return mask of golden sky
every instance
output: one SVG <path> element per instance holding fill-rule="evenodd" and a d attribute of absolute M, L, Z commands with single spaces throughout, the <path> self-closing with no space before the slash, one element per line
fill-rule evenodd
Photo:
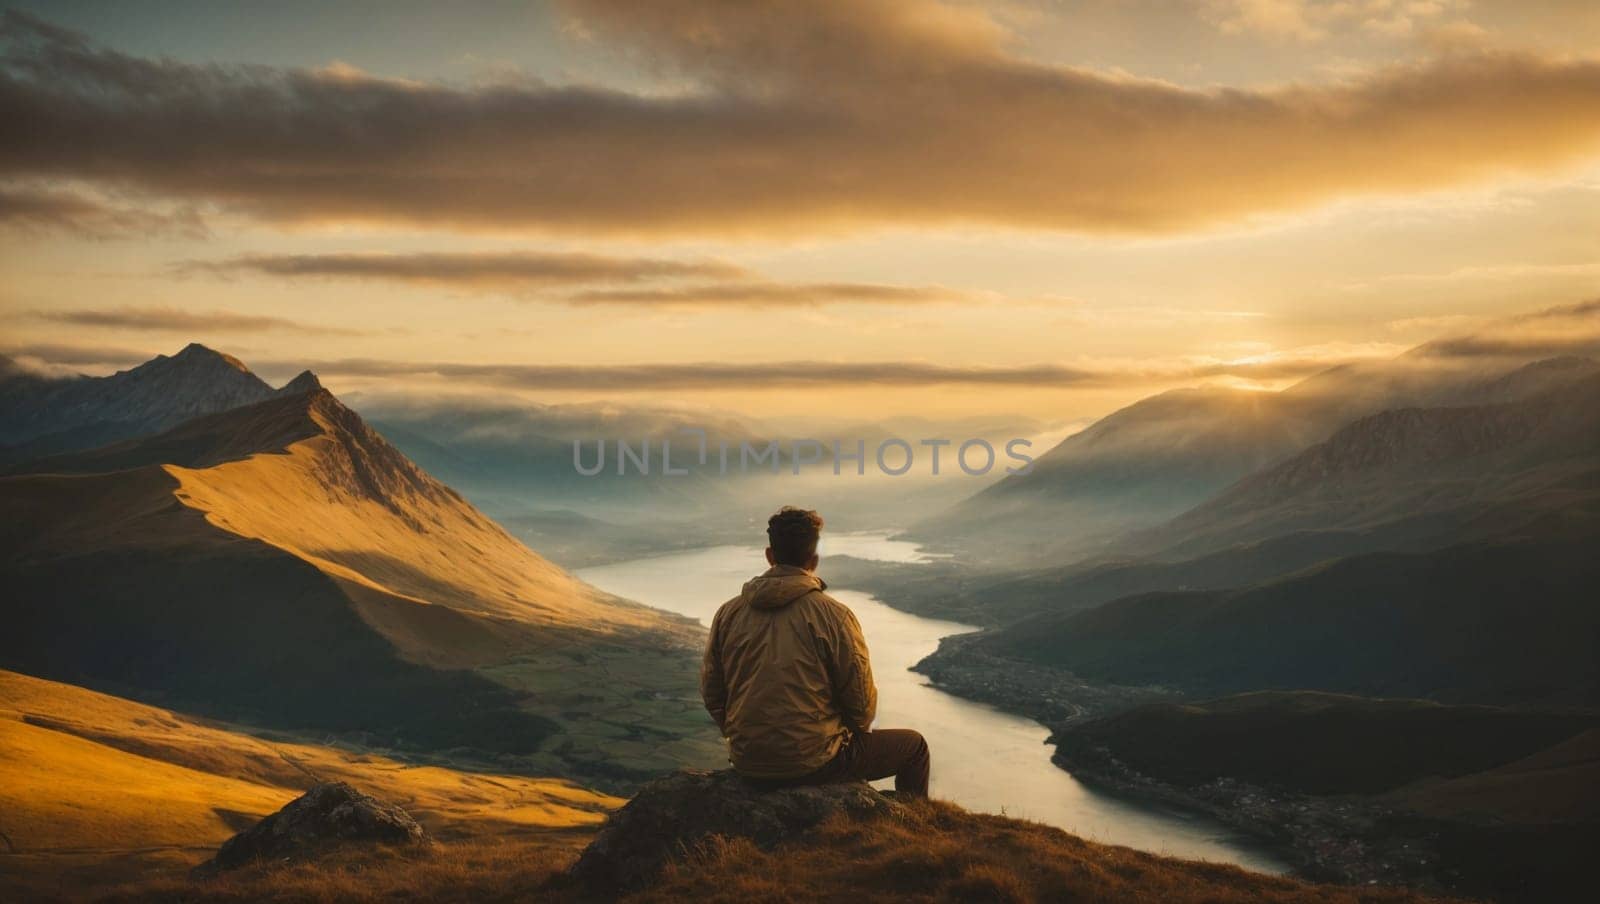
<path fill-rule="evenodd" d="M 199 3 L 7 4 L 0 51 L 0 351 L 40 366 L 104 373 L 195 340 L 229 351 L 278 379 L 312 366 L 335 391 L 449 392 L 713 407 L 760 414 L 902 415 L 1012 413 L 1058 422 L 1094 415 L 1160 389 L 1211 382 L 1274 387 L 1339 361 L 1390 354 L 1506 316 L 1600 297 L 1600 5 L 1588 0 L 1109 0 L 758 2 L 573 0 L 557 4 L 282 3 L 250 10 Z"/>

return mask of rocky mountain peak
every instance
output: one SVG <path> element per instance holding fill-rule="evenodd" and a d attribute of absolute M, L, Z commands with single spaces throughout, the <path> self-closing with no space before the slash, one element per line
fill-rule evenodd
<path fill-rule="evenodd" d="M 202 344 L 192 342 L 170 358 L 166 356 L 158 356 L 157 361 L 165 360 L 182 365 L 187 368 L 200 368 L 213 369 L 224 367 L 242 374 L 250 374 L 248 367 L 240 360 L 230 355 L 212 349 Z"/>
<path fill-rule="evenodd" d="M 319 379 L 312 371 L 306 369 L 278 390 L 279 395 L 298 395 L 312 392 L 323 389 Z"/>

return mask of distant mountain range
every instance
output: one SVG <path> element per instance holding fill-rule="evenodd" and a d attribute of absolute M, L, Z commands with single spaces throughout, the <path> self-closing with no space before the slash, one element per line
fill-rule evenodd
<path fill-rule="evenodd" d="M 1272 394 L 1226 389 L 1185 389 L 1163 393 L 1119 410 L 1066 439 L 1037 459 L 1031 473 L 1009 476 L 940 515 L 913 527 L 912 536 L 955 548 L 976 561 L 1018 565 L 1070 559 L 1102 547 L 1123 532 L 1179 513 L 1245 474 L 1319 440 L 1330 426 L 1315 404 Z"/>
<path fill-rule="evenodd" d="M 1324 441 L 1238 481 L 1215 497 L 1166 523 L 1119 540 L 1121 547 L 1150 551 L 1145 558 L 1114 562 L 1087 561 L 1051 569 L 969 575 L 956 600 L 942 603 L 952 615 L 987 607 L 999 628 L 964 645 L 968 651 L 1069 671 L 1083 679 L 1119 685 L 1159 685 L 1190 695 L 1266 689 L 1307 689 L 1478 702 L 1600 704 L 1600 668 L 1592 654 L 1600 635 L 1600 611 L 1592 603 L 1600 525 L 1600 376 L 1588 362 L 1540 363 L 1476 385 L 1501 398 L 1512 385 L 1535 394 L 1498 405 L 1395 409 L 1358 419 Z"/>
<path fill-rule="evenodd" d="M 14 464 L 0 483 L 0 499 L 14 516 L 0 527 L 0 579 L 8 588 L 0 666 L 278 727 L 347 732 L 429 750 L 460 747 L 521 756 L 552 756 L 549 743 L 579 706 L 537 673 L 587 661 L 598 679 L 613 656 L 661 663 L 649 688 L 611 680 L 587 706 L 646 692 L 682 694 L 684 703 L 662 702 L 664 737 L 715 737 L 687 719 L 700 629 L 686 620 L 599 592 L 539 556 L 411 461 L 307 374 L 274 391 L 230 357 L 194 346 L 113 377 L 33 387 L 8 421 L 34 425 L 22 434 L 57 447 L 121 432 L 145 435 Z"/>
<path fill-rule="evenodd" d="M 1151 529 L 1203 503 L 1241 479 L 1286 460 L 1323 441 L 1360 418 L 1406 408 L 1454 408 L 1516 403 L 1600 374 L 1600 360 L 1572 355 L 1543 359 L 1528 355 L 1484 362 L 1438 358 L 1439 347 L 1429 343 L 1395 359 L 1331 368 L 1277 393 L 1216 388 L 1175 390 L 1148 398 L 1110 414 L 1046 452 L 1029 474 L 1013 475 L 913 527 L 908 535 L 951 550 L 978 568 L 1032 568 L 1068 565 L 1088 557 L 1152 553 L 1151 542 L 1123 543 L 1128 534 Z"/>
<path fill-rule="evenodd" d="M 764 420 L 691 408 L 625 406 L 603 402 L 551 405 L 513 399 L 455 398 L 445 401 L 376 395 L 358 400 L 371 423 L 409 456 L 525 539 L 549 544 L 549 555 L 571 565 L 614 560 L 691 543 L 710 545 L 759 539 L 766 518 L 781 501 L 806 502 L 843 530 L 900 527 L 948 505 L 999 477 L 967 477 L 950 464 L 948 451 L 941 479 L 930 479 L 926 454 L 912 474 L 899 478 L 878 476 L 869 464 L 866 477 L 858 480 L 853 462 L 842 465 L 843 478 L 832 475 L 832 441 L 851 454 L 859 440 L 870 451 L 892 436 L 914 444 L 923 438 L 985 438 L 1001 450 L 1009 440 L 1049 431 L 1049 425 L 1018 416 L 936 420 L 902 417 L 866 422 L 821 415 Z M 791 442 L 800 437 L 821 443 L 821 459 L 805 466 L 803 476 L 792 473 Z M 650 442 L 650 473 L 643 474 L 631 463 L 626 474 L 618 474 L 618 440 L 637 452 Z M 778 441 L 784 460 L 742 468 L 741 442 L 759 451 Z M 600 441 L 606 442 L 605 466 L 598 474 L 580 474 L 574 465 L 574 442 L 579 443 L 585 466 L 594 466 Z M 673 467 L 688 474 L 664 474 L 662 441 L 671 441 Z M 696 431 L 704 431 L 708 447 L 702 464 Z M 718 445 L 726 443 L 730 455 L 723 470 Z M 575 534 L 569 530 L 581 518 L 585 529 Z"/>
<path fill-rule="evenodd" d="M 105 377 L 49 378 L 31 374 L 6 361 L 0 368 L 0 464 L 14 463 L 42 456 L 93 448 L 124 439 L 156 433 L 196 417 L 264 401 L 278 395 L 296 395 L 315 384 L 315 377 L 307 371 L 277 391 L 251 372 L 238 359 L 192 343 L 173 356 L 159 356 L 136 367 Z"/>
<path fill-rule="evenodd" d="M 1344 401 L 1329 410 L 1352 416 L 1321 439 L 1244 473 L 1187 510 L 1130 531 L 1151 510 L 1137 508 L 1090 544 L 1078 541 L 1022 547 L 1024 563 L 951 539 L 964 560 L 892 570 L 864 567 L 868 587 L 893 605 L 990 626 L 985 632 L 948 639 L 918 667 L 944 688 L 1048 721 L 1058 762 L 1088 785 L 1205 812 L 1267 840 L 1309 873 L 1356 881 L 1402 881 L 1505 901 L 1567 900 L 1588 890 L 1587 852 L 1600 837 L 1592 792 L 1600 759 L 1600 605 L 1600 365 L 1588 358 L 1566 357 L 1440 372 L 1408 360 L 1333 371 L 1262 402 L 1304 424 L 1305 394 Z M 1184 427 L 1144 452 L 1132 441 L 1124 499 L 1135 501 L 1163 478 L 1152 461 L 1188 455 Z M 1071 537 L 1025 513 L 1050 512 L 1069 521 L 1086 511 L 1077 501 L 1056 502 L 1047 488 L 1018 496 L 1011 536 Z M 1261 432 L 1201 423 L 1195 463 L 1198 473 L 1220 460 L 1217 449 L 1264 448 Z M 1116 416 L 1097 426 L 1107 435 L 1152 437 L 1184 417 L 1172 412 L 1129 429 Z M 1062 455 L 1082 461 L 1096 441 L 1092 436 Z"/>
<path fill-rule="evenodd" d="M 1332 369 L 1278 393 L 1170 392 L 1123 409 L 1055 447 L 1032 474 L 1008 479 L 911 532 L 957 554 L 930 567 L 843 563 L 846 579 L 898 607 L 987 626 L 987 631 L 948 639 L 918 667 L 944 688 L 1048 721 L 1060 763 L 1088 784 L 1204 811 L 1268 840 L 1311 872 L 1352 881 L 1410 881 L 1508 901 L 1563 900 L 1588 884 L 1587 853 L 1600 833 L 1592 814 L 1600 703 L 1600 556 L 1600 360 L 1582 355 L 1537 358 L 1545 343 L 1443 342 L 1388 360 Z"/>
<path fill-rule="evenodd" d="M 492 510 L 496 517 L 542 515 L 553 510 L 578 509 L 588 515 L 642 520 L 670 515 L 681 520 L 727 510 L 734 504 L 730 481 L 698 471 L 679 477 L 661 476 L 660 441 L 671 439 L 677 468 L 698 460 L 695 436 L 679 433 L 680 428 L 697 428 L 732 442 L 760 437 L 760 428 L 732 417 L 604 405 L 560 406 L 508 403 L 421 403 L 407 400 L 375 399 L 370 405 L 375 426 L 431 472 Z M 651 476 L 617 473 L 616 441 L 625 440 L 637 451 L 646 438 L 654 444 Z M 579 473 L 574 465 L 573 441 L 581 442 L 585 465 L 597 461 L 597 442 L 607 443 L 607 467 L 591 477 Z"/>
<path fill-rule="evenodd" d="M 1323 441 L 1271 467 L 1252 473 L 1207 502 L 1155 529 L 1137 535 L 1122 546 L 1159 552 L 1164 559 L 1183 558 L 1298 530 L 1361 529 L 1431 511 L 1459 510 L 1507 499 L 1600 491 L 1600 365 L 1585 361 L 1582 366 L 1563 366 L 1566 383 L 1508 402 L 1474 406 L 1391 409 L 1356 420 Z M 1541 373 L 1549 366 L 1543 363 L 1530 366 Z M 1505 379 L 1490 385 L 1505 387 Z"/>

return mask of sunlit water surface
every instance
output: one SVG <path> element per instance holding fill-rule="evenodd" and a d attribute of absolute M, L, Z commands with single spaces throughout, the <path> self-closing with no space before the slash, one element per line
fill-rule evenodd
<path fill-rule="evenodd" d="M 932 794 L 976 811 L 1005 814 L 1050 824 L 1096 840 L 1174 856 L 1233 863 L 1259 871 L 1283 873 L 1288 867 L 1244 838 L 1209 819 L 1132 804 L 1092 791 L 1050 762 L 1046 728 L 1036 722 L 942 692 L 908 668 L 935 649 L 941 637 L 978 630 L 969 625 L 920 617 L 885 606 L 868 594 L 830 585 L 828 591 L 858 615 L 870 648 L 880 699 L 876 727 L 912 727 L 926 735 L 933 753 Z M 709 623 L 718 607 L 737 593 L 742 583 L 766 568 L 760 547 L 721 546 L 585 569 L 578 576 L 604 590 Z M 826 580 L 828 553 L 893 562 L 927 562 L 916 545 L 876 533 L 828 535 L 820 552 L 825 557 L 819 572 Z"/>

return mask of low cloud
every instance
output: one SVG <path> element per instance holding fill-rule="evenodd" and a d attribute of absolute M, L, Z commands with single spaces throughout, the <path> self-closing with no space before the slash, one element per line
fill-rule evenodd
<path fill-rule="evenodd" d="M 1507 319 L 1468 335 L 1427 343 L 1415 351 L 1420 356 L 1438 358 L 1523 358 L 1568 356 L 1600 356 L 1600 298 L 1572 305 L 1557 307 L 1536 313 Z"/>
<path fill-rule="evenodd" d="M 354 71 L 193 64 L 125 55 L 15 12 L 5 14 L 0 50 L 0 119 L 19 126 L 0 131 L 0 178 L 79 180 L 205 203 L 283 223 L 366 222 L 470 230 L 527 230 L 627 234 L 786 234 L 971 223 L 1097 233 L 1170 233 L 1304 208 L 1358 195 L 1418 193 L 1576 165 L 1600 152 L 1600 60 L 1481 51 L 1374 70 L 1356 78 L 1262 90 L 1201 90 L 1032 61 L 1010 52 L 1010 36 L 979 7 L 922 0 L 845 0 L 800 4 L 727 4 L 698 0 L 571 0 L 573 31 L 680 79 L 686 91 L 651 95 L 587 86 L 496 85 L 470 88 L 378 78 Z"/>
<path fill-rule="evenodd" d="M 207 235 L 207 229 L 199 214 L 189 207 L 168 211 L 148 210 L 112 204 L 77 192 L 32 187 L 0 186 L 0 225 L 14 230 L 63 233 L 90 239 L 140 238 L 166 235 L 200 239 Z"/>
<path fill-rule="evenodd" d="M 1268 350 L 1234 359 L 1142 361 L 1072 365 L 963 366 L 914 361 L 822 361 L 645 363 L 621 365 L 538 365 L 503 363 L 436 362 L 359 358 L 251 362 L 264 372 L 293 374 L 308 367 L 324 377 L 434 381 L 444 380 L 463 390 L 472 387 L 535 391 L 597 391 L 617 394 L 660 391 L 724 391 L 808 388 L 934 387 L 939 386 L 1051 389 L 1089 389 L 1125 386 L 1167 386 L 1218 379 L 1271 383 L 1307 377 L 1333 367 L 1362 360 L 1391 359 L 1397 347 L 1376 343 L 1359 346 L 1314 346 L 1278 352 Z M 1398 360 L 1421 364 L 1448 359 L 1470 365 L 1470 358 L 1495 359 L 1495 365 L 1561 355 L 1600 355 L 1600 298 L 1497 321 L 1472 333 L 1419 345 Z M 33 344 L 0 349 L 6 354 L 47 365 L 122 366 L 138 363 L 154 355 L 118 348 Z"/>
<path fill-rule="evenodd" d="M 1231 363 L 1157 364 L 1106 369 L 1049 364 L 991 367 L 944 365 L 911 361 L 877 361 L 855 362 L 800 361 L 749 363 L 701 362 L 622 365 L 540 365 L 394 361 L 371 359 L 342 359 L 303 364 L 284 362 L 264 365 L 274 371 L 290 371 L 307 366 L 321 375 L 372 378 L 435 378 L 518 390 L 627 392 L 762 390 L 814 387 L 842 388 L 955 386 L 1065 389 L 1158 384 L 1226 376 L 1265 381 L 1306 376 L 1347 360 L 1288 358 Z"/>
<path fill-rule="evenodd" d="M 249 255 L 218 261 L 188 261 L 177 265 L 178 272 L 223 274 L 248 273 L 287 278 L 317 278 L 375 280 L 483 291 L 514 291 L 599 283 L 628 283 L 648 280 L 694 278 L 734 278 L 746 275 L 742 268 L 718 261 L 686 261 L 652 258 L 615 257 L 583 253 L 531 252 L 458 252 L 388 253 L 364 252 L 287 255 Z"/>
<path fill-rule="evenodd" d="M 223 310 L 189 311 L 166 307 L 121 307 L 106 309 L 82 309 L 59 311 L 36 311 L 30 316 L 39 320 L 70 325 L 144 331 L 187 333 L 236 333 L 291 332 L 305 335 L 346 336 L 372 335 L 370 331 L 311 324 L 279 317 L 247 315 Z"/>
<path fill-rule="evenodd" d="M 981 300 L 981 295 L 935 286 L 906 286 L 854 283 L 799 283 L 747 282 L 660 288 L 591 290 L 570 295 L 564 300 L 576 305 L 615 305 L 713 307 L 731 306 L 774 307 L 812 306 L 841 303 L 868 304 L 914 304 L 959 302 Z"/>
<path fill-rule="evenodd" d="M 1393 38 L 1406 37 L 1467 10 L 1472 4 L 1466 0 L 1422 0 L 1418 2 L 1385 2 L 1353 3 L 1342 0 L 1204 0 L 1204 10 L 1221 31 L 1232 34 L 1249 32 L 1271 38 L 1305 42 L 1321 41 L 1336 32 L 1352 30 Z M 1453 21 L 1445 24 L 1457 28 L 1471 23 Z"/>
<path fill-rule="evenodd" d="M 0 355 L 28 364 L 37 365 L 45 372 L 56 374 L 72 368 L 86 368 L 97 369 L 106 367 L 125 368 L 134 366 L 155 357 L 156 352 L 109 346 L 87 346 L 53 343 L 24 343 L 0 347 Z"/>
<path fill-rule="evenodd" d="M 218 261 L 192 260 L 174 265 L 177 273 L 227 275 L 246 273 L 291 279 L 306 278 L 372 280 L 539 298 L 578 306 L 605 305 L 648 307 L 787 307 L 845 303 L 904 304 L 979 301 L 988 296 L 941 287 L 839 282 L 786 283 L 762 279 L 742 268 L 722 261 L 603 256 L 598 254 L 553 252 L 448 253 L 444 252 L 402 253 L 365 252 L 286 255 L 248 255 Z M 599 287 L 554 295 L 543 291 L 593 284 Z M 680 284 L 683 279 L 711 279 L 717 281 Z M 653 283 L 644 287 L 627 286 L 633 283 Z"/>
<path fill-rule="evenodd" d="M 691 391 L 772 390 L 810 387 L 837 388 L 960 386 L 1064 389 L 1163 384 L 1228 376 L 1249 380 L 1270 381 L 1307 376 L 1351 358 L 1288 357 L 1231 362 L 1155 362 L 1102 367 L 1045 364 L 993 367 L 944 365 L 913 361 L 830 362 L 826 361 L 649 363 L 628 365 L 541 365 L 414 361 L 361 358 L 248 362 L 261 372 L 295 373 L 308 368 L 324 377 L 389 378 L 397 380 L 442 379 L 460 385 L 534 391 L 601 391 L 620 394 L 666 390 Z M 8 348 L 4 353 L 50 365 L 131 365 L 153 357 L 155 353 L 80 346 L 36 344 Z"/>

